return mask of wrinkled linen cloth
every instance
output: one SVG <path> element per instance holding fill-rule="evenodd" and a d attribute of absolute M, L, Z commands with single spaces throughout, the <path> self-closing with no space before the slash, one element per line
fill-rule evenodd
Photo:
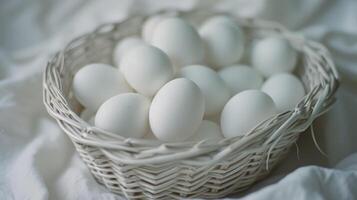
<path fill-rule="evenodd" d="M 239 198 L 252 200 L 269 199 L 357 199 L 357 154 L 353 154 L 357 149 L 357 26 L 357 0 L 249 0 L 200 1 L 186 0 L 177 1 L 153 0 L 105 0 L 101 1 L 85 0 L 6 0 L 0 2 L 0 199 L 32 200 L 47 199 L 64 199 L 68 200 L 89 199 L 125 199 L 123 197 L 113 194 L 97 183 L 76 153 L 72 144 L 68 138 L 46 112 L 42 102 L 42 73 L 48 59 L 74 37 L 92 30 L 97 26 L 104 23 L 122 20 L 136 13 L 152 13 L 164 8 L 188 10 L 198 8 L 212 8 L 229 12 L 239 16 L 256 17 L 277 21 L 309 38 L 319 41 L 328 47 L 331 52 L 341 76 L 341 86 L 337 94 L 338 100 L 331 110 L 313 123 L 318 143 L 327 154 L 327 158 L 319 153 L 312 141 L 309 130 L 303 133 L 298 143 L 299 151 L 293 148 L 288 156 L 271 175 L 245 192 L 231 195 L 226 198 L 233 199 Z"/>

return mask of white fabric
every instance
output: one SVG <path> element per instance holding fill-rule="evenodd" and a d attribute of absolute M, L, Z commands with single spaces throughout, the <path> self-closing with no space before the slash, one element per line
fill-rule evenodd
<path fill-rule="evenodd" d="M 203 1 L 183 0 L 179 1 L 151 0 L 105 0 L 101 1 L 85 0 L 13 0 L 0 2 L 0 153 L 0 199 L 108 199 L 123 199 L 110 193 L 93 179 L 85 165 L 81 162 L 68 138 L 48 115 L 42 103 L 42 73 L 49 56 L 73 38 L 90 30 L 102 23 L 120 20 L 134 13 L 151 13 L 163 8 L 171 8 L 186 9 L 210 7 L 231 12 L 238 15 L 260 17 L 278 21 L 295 30 L 326 45 L 330 49 L 343 81 L 337 95 L 338 100 L 331 111 L 317 120 L 313 125 L 321 146 L 328 153 L 328 158 L 323 157 L 314 147 L 309 131 L 304 132 L 298 143 L 300 155 L 299 161 L 294 148 L 285 161 L 274 171 L 272 175 L 246 192 L 230 196 L 231 198 L 260 199 L 357 199 L 357 192 L 353 189 L 357 183 L 357 153 L 339 163 L 343 158 L 357 151 L 356 141 L 357 119 L 357 60 L 357 1 L 353 0 L 249 0 L 234 0 L 216 1 L 209 0 Z"/>

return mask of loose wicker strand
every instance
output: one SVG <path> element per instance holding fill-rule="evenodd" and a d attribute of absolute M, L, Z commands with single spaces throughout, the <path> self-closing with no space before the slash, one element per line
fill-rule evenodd
<path fill-rule="evenodd" d="M 311 133 L 312 138 L 315 146 L 318 150 L 323 156 L 328 157 L 328 155 L 323 151 L 319 145 L 315 136 L 314 128 L 313 127 L 313 122 L 310 127 Z"/>
<path fill-rule="evenodd" d="M 296 151 L 296 155 L 298 160 L 300 160 L 300 151 L 299 146 L 297 142 L 293 142 L 295 143 Z"/>

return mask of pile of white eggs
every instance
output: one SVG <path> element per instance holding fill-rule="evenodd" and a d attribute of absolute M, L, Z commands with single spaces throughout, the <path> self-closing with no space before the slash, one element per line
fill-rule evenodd
<path fill-rule="evenodd" d="M 298 54 L 286 39 L 278 36 L 272 36 L 254 40 L 251 48 L 247 48 L 244 30 L 231 18 L 227 16 L 216 16 L 207 20 L 199 27 L 195 27 L 188 22 L 178 17 L 167 17 L 158 15 L 147 19 L 142 29 L 142 37 L 135 36 L 122 39 L 114 49 L 113 58 L 114 66 L 98 63 L 89 64 L 80 69 L 75 75 L 73 81 L 73 92 L 76 98 L 85 108 L 82 117 L 92 125 L 103 130 L 121 135 L 128 138 L 146 138 L 157 139 L 164 142 L 172 142 L 210 140 L 217 140 L 245 135 L 260 123 L 277 114 L 285 111 L 292 110 L 305 94 L 303 83 L 292 73 L 296 65 Z M 243 64 L 239 63 L 245 55 L 250 55 L 250 62 Z"/>

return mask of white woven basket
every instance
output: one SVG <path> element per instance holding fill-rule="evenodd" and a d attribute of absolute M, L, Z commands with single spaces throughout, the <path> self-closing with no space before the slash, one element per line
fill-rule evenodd
<path fill-rule="evenodd" d="M 280 35 L 288 39 L 294 48 L 298 50 L 300 55 L 297 73 L 303 81 L 307 94 L 301 101 L 294 110 L 280 114 L 269 119 L 258 125 L 243 137 L 228 138 L 217 142 L 207 140 L 196 143 L 191 142 L 169 143 L 163 144 L 155 140 L 124 138 L 118 135 L 100 130 L 84 121 L 78 116 L 83 109 L 73 96 L 71 89 L 73 75 L 84 65 L 95 62 L 99 62 L 112 64 L 112 54 L 113 48 L 117 41 L 127 36 L 138 35 L 146 16 L 136 16 L 119 23 L 107 24 L 101 26 L 94 31 L 75 39 L 49 61 L 44 73 L 43 92 L 43 99 L 47 110 L 73 142 L 81 157 L 97 180 L 108 188 L 112 192 L 125 195 L 128 199 L 171 199 L 200 197 L 205 198 L 218 198 L 233 192 L 242 191 L 264 176 L 281 160 L 288 150 L 297 139 L 300 133 L 308 128 L 316 117 L 328 110 L 335 100 L 333 95 L 338 87 L 338 75 L 328 52 L 322 45 L 305 39 L 293 33 L 276 23 L 252 19 L 235 18 L 246 33 L 250 41 L 268 35 Z M 213 13 L 205 11 L 192 11 L 188 12 L 166 11 L 165 14 L 176 15 L 189 19 L 193 24 L 199 24 Z"/>

